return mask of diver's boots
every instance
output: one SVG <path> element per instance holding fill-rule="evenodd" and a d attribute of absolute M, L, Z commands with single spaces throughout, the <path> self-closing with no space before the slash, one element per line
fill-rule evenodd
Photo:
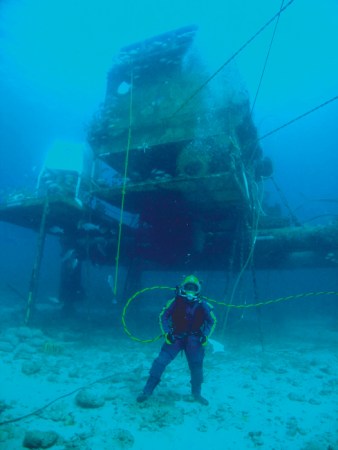
<path fill-rule="evenodd" d="M 201 405 L 208 406 L 209 404 L 208 400 L 201 395 L 201 385 L 196 385 L 192 384 L 192 394 L 193 400 L 201 404 Z"/>
<path fill-rule="evenodd" d="M 142 393 L 138 395 L 137 400 L 137 402 L 142 403 L 145 401 L 149 398 L 151 394 L 149 395 L 150 394 L 145 394 L 143 391 Z"/>
<path fill-rule="evenodd" d="M 158 378 L 151 376 L 150 375 L 145 386 L 142 392 L 137 398 L 137 402 L 142 403 L 148 399 L 152 394 L 154 390 L 159 383 L 160 381 Z"/>
<path fill-rule="evenodd" d="M 200 394 L 193 394 L 194 401 L 195 401 L 201 404 L 202 405 L 207 406 L 209 405 L 209 401 Z"/>
<path fill-rule="evenodd" d="M 191 375 L 191 389 L 193 400 L 205 406 L 209 405 L 209 404 L 208 400 L 201 395 L 201 388 L 203 380 L 203 369 L 201 364 L 192 364 L 190 365 Z"/>

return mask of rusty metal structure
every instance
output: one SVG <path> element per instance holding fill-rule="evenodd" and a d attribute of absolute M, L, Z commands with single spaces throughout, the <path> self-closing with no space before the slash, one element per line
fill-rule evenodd
<path fill-rule="evenodd" d="M 214 246 L 210 239 L 214 232 L 225 231 L 229 237 L 222 242 L 226 254 L 232 244 L 234 232 L 249 226 L 254 220 L 258 192 L 257 184 L 271 169 L 258 143 L 256 130 L 251 117 L 249 98 L 233 68 L 227 70 L 215 80 L 209 80 L 211 72 L 195 44 L 196 27 L 186 27 L 122 49 L 108 76 L 106 98 L 89 131 L 89 141 L 96 158 L 103 161 L 116 171 L 114 180 L 94 190 L 94 195 L 109 204 L 120 205 L 122 179 L 127 176 L 125 209 L 140 216 L 137 240 L 137 250 L 143 258 L 157 261 L 163 264 L 181 264 L 188 254 L 196 263 L 198 259 L 212 258 Z"/>
<path fill-rule="evenodd" d="M 39 189 L 30 194 L 12 194 L 0 206 L 0 220 L 39 231 L 39 259 L 43 246 L 43 238 L 47 233 L 59 235 L 64 252 L 72 248 L 82 260 L 89 259 L 98 265 L 115 265 L 117 250 L 122 264 L 129 265 L 137 259 L 144 268 L 185 270 L 240 269 L 246 259 L 253 256 L 257 267 L 274 268 L 296 265 L 329 266 L 335 263 L 327 255 L 338 250 L 338 225 L 315 227 L 295 226 L 289 217 L 284 217 L 278 211 L 262 214 L 262 182 L 272 174 L 272 164 L 263 154 L 252 117 L 249 98 L 234 67 L 226 67 L 216 78 L 196 44 L 197 28 L 192 26 L 173 31 L 121 49 L 108 75 L 106 96 L 88 129 L 88 142 L 94 155 L 94 165 L 91 177 L 80 177 L 72 173 L 45 173 L 39 182 Z"/>

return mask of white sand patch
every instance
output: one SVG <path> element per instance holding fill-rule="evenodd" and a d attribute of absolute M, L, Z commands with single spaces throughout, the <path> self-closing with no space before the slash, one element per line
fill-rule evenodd
<path fill-rule="evenodd" d="M 57 432 L 59 440 L 52 448 L 56 450 L 124 449 L 147 450 L 197 449 L 220 450 L 261 448 L 281 450 L 296 449 L 313 450 L 338 448 L 337 419 L 338 362 L 337 353 L 338 333 L 319 322 L 311 334 L 306 324 L 297 324 L 298 333 L 286 334 L 284 341 L 270 335 L 263 347 L 242 335 L 235 343 L 231 339 L 224 341 L 225 351 L 213 353 L 209 347 L 205 361 L 205 381 L 202 394 L 211 402 L 207 407 L 191 402 L 189 376 L 185 358 L 179 356 L 166 371 L 161 383 L 147 403 L 139 404 L 134 400 L 144 385 L 150 365 L 161 343 L 146 345 L 132 342 L 125 337 L 112 337 L 110 331 L 93 333 L 90 342 L 79 335 L 75 340 L 61 340 L 65 335 L 60 333 L 57 343 L 63 350 L 52 355 L 36 347 L 34 353 L 29 356 L 19 353 L 14 350 L 1 352 L 0 369 L 1 373 L 0 422 L 17 418 L 41 408 L 59 397 L 64 396 L 34 416 L 0 426 L 0 450 L 20 450 L 26 432 L 32 430 Z M 105 400 L 98 408 L 82 408 L 76 401 L 77 389 L 86 386 Z M 40 366 L 36 373 L 26 374 L 22 370 L 27 360 L 34 361 Z M 33 338 L 26 337 L 24 343 L 29 345 Z M 92 385 L 95 380 L 102 380 Z M 2 337 L 7 333 L 3 330 Z"/>

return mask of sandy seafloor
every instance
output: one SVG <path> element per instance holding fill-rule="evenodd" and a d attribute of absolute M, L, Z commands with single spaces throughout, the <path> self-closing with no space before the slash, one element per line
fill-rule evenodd
<path fill-rule="evenodd" d="M 247 332 L 245 322 L 239 324 L 237 330 L 224 340 L 224 352 L 214 352 L 209 344 L 205 360 L 205 381 L 202 392 L 211 404 L 207 407 L 191 402 L 188 370 L 185 358 L 179 356 L 168 368 L 160 385 L 147 403 L 139 404 L 135 400 L 146 379 L 151 362 L 156 355 L 161 343 L 143 344 L 130 340 L 121 329 L 85 325 L 81 327 L 75 322 L 40 321 L 44 325 L 27 328 L 19 324 L 18 313 L 8 305 L 1 310 L 0 353 L 0 422 L 20 417 L 43 408 L 35 414 L 0 427 L 0 448 L 4 450 L 22 450 L 25 439 L 30 448 L 41 448 L 51 445 L 52 450 L 112 450 L 116 449 L 155 450 L 205 449 L 212 450 L 260 448 L 282 450 L 290 449 L 319 450 L 338 449 L 338 325 L 333 318 L 291 320 L 281 328 L 263 324 L 261 337 Z"/>

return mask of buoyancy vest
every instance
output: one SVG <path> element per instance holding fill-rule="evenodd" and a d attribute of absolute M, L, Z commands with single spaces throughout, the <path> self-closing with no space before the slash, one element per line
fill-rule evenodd
<path fill-rule="evenodd" d="M 176 298 L 172 314 L 172 326 L 174 334 L 193 333 L 198 332 L 201 328 L 204 322 L 205 316 L 205 312 L 202 304 L 197 301 L 193 302 L 189 302 L 179 296 Z"/>

